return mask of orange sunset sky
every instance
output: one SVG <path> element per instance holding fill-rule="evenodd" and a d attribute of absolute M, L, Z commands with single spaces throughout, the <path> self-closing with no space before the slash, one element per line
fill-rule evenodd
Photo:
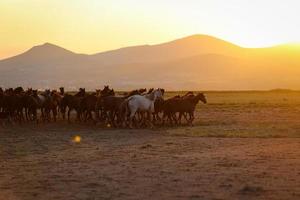
<path fill-rule="evenodd" d="M 300 42 L 300 22 L 299 18 L 300 0 L 226 0 L 186 0 L 182 1 L 166 0 L 119 0 L 13 0 L 0 0 L 0 59 L 12 56 L 21 53 L 35 45 L 47 42 L 53 43 L 79 53 L 85 53 L 90 54 L 127 46 L 145 44 L 155 44 L 198 33 L 212 35 L 245 47 L 261 47 L 270 46 L 282 43 Z"/>

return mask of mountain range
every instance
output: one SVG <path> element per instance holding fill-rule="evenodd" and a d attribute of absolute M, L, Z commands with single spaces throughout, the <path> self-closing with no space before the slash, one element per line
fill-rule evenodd
<path fill-rule="evenodd" d="M 6 59 L 0 60 L 0 87 L 13 87 L 18 86 L 40 88 L 56 88 L 64 85 L 69 91 L 83 86 L 89 89 L 101 88 L 105 85 L 109 85 L 119 90 L 124 90 L 143 87 L 161 87 L 171 90 L 265 90 L 277 88 L 300 89 L 300 45 L 288 44 L 265 48 L 244 48 L 214 37 L 203 35 L 194 35 L 162 44 L 135 46 L 89 55 L 85 54 L 78 54 L 53 44 L 47 43 L 34 47 L 19 55 Z"/>

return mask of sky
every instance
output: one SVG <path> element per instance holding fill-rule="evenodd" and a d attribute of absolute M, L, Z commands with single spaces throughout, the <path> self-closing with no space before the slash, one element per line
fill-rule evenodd
<path fill-rule="evenodd" d="M 129 46 L 147 44 L 157 44 L 195 34 L 202 34 L 211 35 L 228 41 L 244 47 L 265 47 L 285 43 L 300 42 L 300 0 L 294 0 L 177 0 L 70 0 L 0 0 L 0 60 L 23 52 L 34 46 L 48 42 L 58 45 L 75 52 L 91 54 L 103 51 Z"/>

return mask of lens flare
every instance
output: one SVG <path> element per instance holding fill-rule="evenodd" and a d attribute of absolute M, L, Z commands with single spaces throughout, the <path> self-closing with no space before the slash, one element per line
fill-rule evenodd
<path fill-rule="evenodd" d="M 82 142 L 81 141 L 81 137 L 77 135 L 78 136 L 74 136 L 73 141 L 73 142 L 78 143 Z"/>

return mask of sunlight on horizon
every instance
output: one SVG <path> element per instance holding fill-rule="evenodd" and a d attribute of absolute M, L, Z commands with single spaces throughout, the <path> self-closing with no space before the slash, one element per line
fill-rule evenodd
<path fill-rule="evenodd" d="M 195 34 L 204 34 L 211 35 L 244 47 L 263 47 L 294 42 L 300 42 L 300 22 L 297 14 L 300 7 L 300 2 L 295 0 L 283 1 L 276 0 L 252 1 L 242 1 L 232 0 L 228 1 L 214 0 L 210 1 L 192 0 L 176 2 L 170 0 L 162 1 L 141 1 L 136 0 L 112 1 L 107 0 L 99 1 L 68 0 L 64 1 L 54 0 L 43 1 L 31 0 L 3 0 L 0 4 L 1 22 L 0 36 L 0 59 L 21 53 L 33 46 L 49 42 L 63 47 L 78 53 L 85 53 L 90 54 L 133 45 L 156 44 L 165 42 Z"/>

